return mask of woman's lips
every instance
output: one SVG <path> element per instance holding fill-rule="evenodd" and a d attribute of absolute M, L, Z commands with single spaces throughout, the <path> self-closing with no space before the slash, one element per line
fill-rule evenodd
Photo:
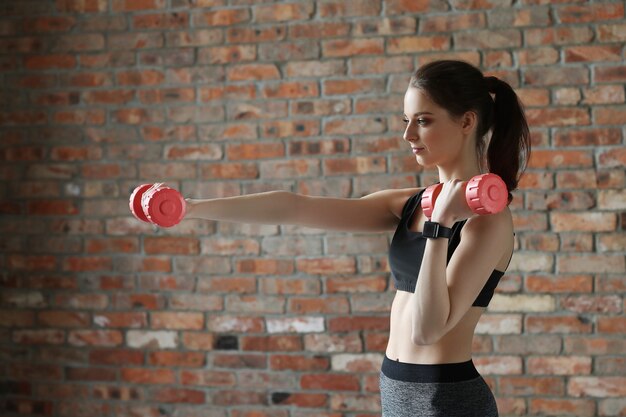
<path fill-rule="evenodd" d="M 423 151 L 425 149 L 422 147 L 413 147 L 412 150 L 414 154 L 417 154 Z"/>

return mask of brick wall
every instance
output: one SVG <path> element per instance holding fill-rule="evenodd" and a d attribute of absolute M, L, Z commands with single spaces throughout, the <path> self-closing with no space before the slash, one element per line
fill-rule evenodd
<path fill-rule="evenodd" d="M 464 59 L 513 84 L 525 104 L 535 144 L 530 166 L 513 201 L 517 252 L 475 334 L 474 361 L 496 395 L 501 416 L 626 416 L 625 300 L 626 148 L 624 144 L 626 19 L 622 1 L 473 0 L 376 0 L 277 2 L 244 0 L 7 0 L 0 3 L 1 132 L 0 155 L 0 330 L 1 414 L 42 416 L 379 417 L 378 371 L 387 341 L 391 298 L 386 251 L 392 234 L 334 233 L 298 227 L 187 220 L 173 229 L 159 229 L 133 219 L 128 210 L 128 195 L 138 183 L 162 181 L 195 198 L 221 197 L 281 189 L 307 194 L 355 198 L 385 188 L 400 188 L 432 183 L 433 171 L 420 171 L 402 138 L 402 100 L 410 72 L 421 63 L 440 58 Z"/>

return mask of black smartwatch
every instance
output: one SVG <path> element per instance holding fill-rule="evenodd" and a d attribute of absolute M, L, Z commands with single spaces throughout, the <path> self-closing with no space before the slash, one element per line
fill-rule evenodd
<path fill-rule="evenodd" d="M 434 238 L 434 239 L 442 237 L 446 238 L 450 238 L 452 234 L 452 229 L 447 227 L 442 226 L 436 222 L 432 222 L 427 220 L 424 224 L 422 236 L 429 238 Z"/>

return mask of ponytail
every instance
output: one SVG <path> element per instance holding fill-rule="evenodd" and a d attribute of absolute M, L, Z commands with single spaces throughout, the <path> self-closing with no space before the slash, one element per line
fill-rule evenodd
<path fill-rule="evenodd" d="M 493 108 L 492 133 L 487 150 L 487 162 L 489 172 L 496 174 L 503 179 L 509 191 L 509 204 L 513 198 L 511 192 L 517 188 L 520 176 L 518 172 L 523 172 L 527 166 L 531 147 L 529 127 L 525 118 L 522 105 L 514 91 L 509 84 L 495 77 L 485 77 L 488 91 L 495 95 Z M 520 163 L 524 164 L 520 171 Z"/>

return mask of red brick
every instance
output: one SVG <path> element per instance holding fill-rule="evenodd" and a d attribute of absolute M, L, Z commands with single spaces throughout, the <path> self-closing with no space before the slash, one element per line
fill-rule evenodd
<path fill-rule="evenodd" d="M 609 168 L 618 166 L 622 166 L 626 165 L 626 149 L 619 147 L 617 148 L 609 149 L 605 151 L 601 151 L 598 155 L 599 167 L 602 168 Z"/>
<path fill-rule="evenodd" d="M 144 353 L 136 350 L 124 349 L 91 349 L 89 352 L 89 363 L 95 365 L 109 365 L 118 366 L 141 365 L 144 363 Z"/>
<path fill-rule="evenodd" d="M 180 377 L 182 384 L 187 385 L 210 387 L 232 387 L 236 385 L 236 380 L 234 372 L 216 371 L 182 371 Z M 220 364 L 216 365 L 221 367 L 224 365 Z"/>
<path fill-rule="evenodd" d="M 199 253 L 199 241 L 195 238 L 173 237 L 146 237 L 144 240 L 144 249 L 147 254 L 157 254 L 164 253 L 171 254 L 190 255 Z"/>
<path fill-rule="evenodd" d="M 612 314 L 619 314 L 622 310 L 622 301 L 620 297 L 615 295 L 605 296 L 593 296 L 584 295 L 580 296 L 569 296 L 565 297 L 560 300 L 560 307 L 565 310 L 572 311 L 579 313 Z"/>
<path fill-rule="evenodd" d="M 550 47 L 543 47 L 541 48 L 535 48 L 523 49 L 516 52 L 520 65 L 543 65 L 556 64 L 559 60 L 559 52 L 556 48 Z M 541 68 L 544 70 L 547 68 L 543 67 Z M 539 85 L 545 85 L 544 83 Z"/>
<path fill-rule="evenodd" d="M 213 334 L 209 333 L 187 332 L 183 332 L 183 344 L 186 349 L 203 351 L 213 350 L 214 339 Z"/>
<path fill-rule="evenodd" d="M 619 103 L 625 103 L 625 95 L 622 86 L 607 85 L 605 86 L 601 86 L 586 88 L 583 89 L 584 100 L 583 101 L 584 104 L 596 104 Z"/>
<path fill-rule="evenodd" d="M 486 24 L 485 14 L 479 13 L 474 13 L 472 14 L 466 14 L 434 16 L 425 15 L 423 19 L 421 19 L 420 28 L 422 33 L 433 32 L 453 32 L 461 30 L 485 28 Z"/>
<path fill-rule="evenodd" d="M 85 13 L 102 12 L 107 12 L 108 2 L 107 0 L 56 0 L 56 7 L 58 11 L 63 12 Z"/>
<path fill-rule="evenodd" d="M 315 298 L 312 299 L 308 298 L 290 298 L 288 302 L 287 312 L 303 314 L 312 314 L 316 313 L 327 314 L 344 314 L 350 312 L 350 305 L 348 301 L 345 297 L 336 297 L 330 298 L 330 297 L 322 300 Z"/>
<path fill-rule="evenodd" d="M 569 398 L 565 399 L 543 398 L 532 398 L 529 403 L 529 408 L 528 412 L 531 414 L 548 415 L 566 415 L 568 414 L 583 417 L 591 417 L 595 415 L 595 403 L 593 400 L 581 399 L 575 399 Z"/>
<path fill-rule="evenodd" d="M 153 312 L 151 314 L 150 327 L 154 329 L 189 329 L 202 330 L 204 327 L 204 313 L 189 313 L 167 312 Z"/>
<path fill-rule="evenodd" d="M 566 129 L 557 129 L 554 136 L 554 145 L 558 147 L 574 146 L 578 147 L 583 146 L 592 146 L 615 145 L 621 143 L 622 137 L 621 130 L 616 128 L 594 128 L 590 129 Z"/>
<path fill-rule="evenodd" d="M 230 145 L 225 149 L 229 160 L 254 159 L 275 158 L 284 156 L 285 152 L 284 145 L 277 143 L 269 143 L 263 144 L 252 144 Z"/>
<path fill-rule="evenodd" d="M 53 115 L 54 122 L 59 124 L 82 125 L 101 125 L 105 123 L 106 119 L 106 111 L 95 109 L 91 110 L 57 111 Z"/>
<path fill-rule="evenodd" d="M 282 275 L 294 273 L 293 262 L 289 260 L 271 259 L 267 258 L 265 259 L 242 259 L 235 262 L 235 272 L 240 273 L 252 273 L 262 275 L 278 274 Z"/>
<path fill-rule="evenodd" d="M 139 251 L 139 240 L 135 237 L 121 237 L 117 238 L 99 238 L 87 239 L 85 242 L 85 248 L 87 253 L 131 253 Z"/>
<path fill-rule="evenodd" d="M 43 215 L 47 216 L 58 215 L 75 215 L 79 213 L 78 208 L 74 201 L 66 200 L 38 200 L 36 201 L 32 201 L 27 204 L 27 213 L 30 215 Z"/>
<path fill-rule="evenodd" d="M 18 327 L 22 328 L 29 327 L 34 327 L 35 323 L 35 312 L 31 311 L 0 310 L 0 327 Z"/>
<path fill-rule="evenodd" d="M 449 9 L 448 3 L 444 2 L 416 2 L 412 0 L 388 0 L 386 3 L 386 7 L 385 11 L 387 15 L 411 13 L 426 12 L 448 11 Z M 460 4 L 457 1 L 457 6 Z"/>
<path fill-rule="evenodd" d="M 120 374 L 120 380 L 126 382 L 140 384 L 174 384 L 176 381 L 176 376 L 172 370 L 168 369 L 156 369 L 134 368 L 122 368 Z"/>
<path fill-rule="evenodd" d="M 21 110 L 15 110 L 17 111 L 3 112 L 0 113 L 0 123 L 7 125 L 30 125 L 35 124 L 40 125 L 44 123 L 48 120 L 46 113 L 41 111 Z"/>
<path fill-rule="evenodd" d="M 626 394 L 626 377 L 620 376 L 576 376 L 570 378 L 568 384 L 568 393 L 573 396 L 578 397 L 584 396 L 605 397 L 624 397 Z"/>
<path fill-rule="evenodd" d="M 100 73 L 84 72 L 82 73 L 77 73 L 70 75 L 66 83 L 68 86 L 75 87 L 94 87 L 107 86 L 112 85 L 112 79 L 109 73 Z"/>
<path fill-rule="evenodd" d="M 82 347 L 87 346 L 120 346 L 123 342 L 124 337 L 122 333 L 118 331 L 98 330 L 73 330 L 68 335 L 68 343 L 73 346 L 78 346 Z"/>
<path fill-rule="evenodd" d="M 565 62 L 590 62 L 613 61 L 621 61 L 621 49 L 619 46 L 609 45 L 595 45 L 593 46 L 577 46 L 564 48 L 565 56 Z"/>
<path fill-rule="evenodd" d="M 604 107 L 593 109 L 593 118 L 597 124 L 615 124 L 622 125 L 626 123 L 626 106 L 608 106 Z"/>
<path fill-rule="evenodd" d="M 24 58 L 24 65 L 26 69 L 33 70 L 65 69 L 75 68 L 77 63 L 76 59 L 73 55 L 54 54 L 52 55 L 37 55 Z"/>
<path fill-rule="evenodd" d="M 388 317 L 367 317 L 351 316 L 349 317 L 341 317 L 330 319 L 328 321 L 328 329 L 332 332 L 343 332 L 361 330 L 389 330 L 389 321 Z"/>
<path fill-rule="evenodd" d="M 112 8 L 113 12 L 123 12 L 136 11 L 147 10 L 160 9 L 164 8 L 166 4 L 166 0 L 112 0 Z"/>
<path fill-rule="evenodd" d="M 293 393 L 289 393 L 287 398 L 275 396 L 272 397 L 272 404 L 280 406 L 288 406 L 290 405 L 301 408 L 314 408 L 329 407 L 328 400 L 329 396 L 326 394 L 315 394 Z M 275 412 L 267 413 L 267 417 L 278 417 Z M 323 417 L 320 413 L 316 415 Z M 259 415 L 258 417 L 263 417 L 263 415 Z"/>
<path fill-rule="evenodd" d="M 317 390 L 342 391 L 358 391 L 360 387 L 359 379 L 355 375 L 332 374 L 323 373 L 325 374 L 306 374 L 301 376 L 300 381 L 300 386 L 302 389 Z"/>
<path fill-rule="evenodd" d="M 242 27 L 240 26 L 226 29 L 226 43 L 241 43 L 264 42 L 269 42 L 282 40 L 286 38 L 287 32 L 287 28 L 281 25 L 252 28 Z M 290 30 L 294 31 L 294 28 L 298 28 L 298 25 L 290 26 Z M 297 37 L 294 33 L 291 37 Z M 315 25 L 315 27 L 319 27 L 319 25 Z M 343 26 L 347 26 L 345 23 Z"/>
<path fill-rule="evenodd" d="M 57 263 L 56 257 L 49 255 L 31 255 L 11 254 L 6 257 L 6 267 L 12 270 L 19 270 L 30 271 L 45 270 L 50 271 L 55 270 Z"/>
<path fill-rule="evenodd" d="M 307 20 L 313 17 L 314 8 L 312 3 L 294 3 L 290 4 L 258 5 L 255 9 L 255 21 L 261 23 L 281 21 L 290 21 Z M 332 5 L 329 4 L 325 5 L 320 5 L 320 10 L 318 10 L 319 15 L 324 17 L 324 12 L 328 7 L 332 7 Z M 359 9 L 360 2 L 356 1 L 353 7 Z"/>
<path fill-rule="evenodd" d="M 111 257 L 88 257 L 68 257 L 63 260 L 63 270 L 66 271 L 76 272 L 99 271 L 108 271 L 112 269 L 113 262 Z"/>
<path fill-rule="evenodd" d="M 41 17 L 25 18 L 23 24 L 23 29 L 29 32 L 43 33 L 50 32 L 54 33 L 57 32 L 67 32 L 76 26 L 76 20 L 74 17 L 66 16 L 43 16 Z"/>
<path fill-rule="evenodd" d="M 116 385 L 103 385 L 99 384 L 94 386 L 92 394 L 89 394 L 94 398 L 100 400 L 131 401 L 140 399 L 144 396 L 143 389 L 139 389 L 134 387 L 120 387 Z"/>
<path fill-rule="evenodd" d="M 87 91 L 82 94 L 82 101 L 89 104 L 125 104 L 134 100 L 135 96 L 135 91 L 121 90 L 100 90 L 96 91 Z"/>
<path fill-rule="evenodd" d="M 236 391 L 218 391 L 214 392 L 213 397 L 212 404 L 225 407 L 229 406 L 256 405 L 267 405 L 268 400 L 266 392 L 240 391 Z"/>
<path fill-rule="evenodd" d="M 583 212 L 579 213 L 553 212 L 551 215 L 551 222 L 553 230 L 557 232 L 568 231 L 590 231 L 594 232 L 609 231 L 615 230 L 617 225 L 617 219 L 615 213 L 595 213 Z"/>
<path fill-rule="evenodd" d="M 117 73 L 117 81 L 119 85 L 131 86 L 154 85 L 162 83 L 164 79 L 164 75 L 162 72 L 154 70 L 144 70 L 142 71 L 129 71 L 121 72 Z"/>
<path fill-rule="evenodd" d="M 551 396 L 561 396 L 565 394 L 565 387 L 563 379 L 560 377 L 529 377 L 502 376 L 498 377 L 500 384 L 500 393 L 503 395 L 528 395 Z"/>
<path fill-rule="evenodd" d="M 248 65 L 240 65 L 229 67 L 227 70 L 227 76 L 229 81 L 242 81 L 257 80 L 280 79 L 280 73 L 275 64 L 250 64 Z"/>
<path fill-rule="evenodd" d="M 17 330 L 13 331 L 12 341 L 17 344 L 26 346 L 31 345 L 64 345 L 66 342 L 66 338 L 65 331 L 53 329 L 47 330 L 37 329 L 39 330 Z"/>
<path fill-rule="evenodd" d="M 81 367 L 79 368 L 67 367 L 65 373 L 68 381 L 117 381 L 117 370 L 109 368 L 97 368 L 89 367 L 85 368 Z"/>
<path fill-rule="evenodd" d="M 177 404 L 206 404 L 206 395 L 204 391 L 189 389 L 165 388 L 153 391 L 149 401 Z"/>
<path fill-rule="evenodd" d="M 556 15 L 558 20 L 562 23 L 574 23 L 578 24 L 582 23 L 615 19 L 623 19 L 624 15 L 624 5 L 621 3 L 601 3 L 603 4 L 562 6 L 556 8 Z"/>
<path fill-rule="evenodd" d="M 526 287 L 529 291 L 541 293 L 560 293 L 583 292 L 591 292 L 593 285 L 593 278 L 589 275 L 567 275 L 561 274 L 557 276 L 549 276 L 529 275 L 526 279 Z"/>
<path fill-rule="evenodd" d="M 158 352 L 148 352 L 146 363 L 147 365 L 168 367 L 182 367 L 201 368 L 206 365 L 206 354 L 203 352 L 187 352 L 156 351 Z"/>
<path fill-rule="evenodd" d="M 533 374 L 556 375 L 572 375 L 591 374 L 591 357 L 585 356 L 535 356 L 537 357 L 528 358 L 527 364 L 526 364 L 528 373 Z"/>
<path fill-rule="evenodd" d="M 322 55 L 325 57 L 343 57 L 359 55 L 365 55 L 382 54 L 384 51 L 384 44 L 383 39 L 363 39 L 347 40 L 342 39 L 338 40 L 334 40 L 322 41 Z"/>
<path fill-rule="evenodd" d="M 556 168 L 567 167 L 571 168 L 576 167 L 591 167 L 593 164 L 593 160 L 592 156 L 589 152 L 585 151 L 571 150 L 573 151 L 546 150 L 532 150 L 529 163 L 529 167 L 534 168 Z"/>
<path fill-rule="evenodd" d="M 603 42 L 622 41 L 626 40 L 626 32 L 624 29 L 626 25 L 622 24 L 607 24 L 605 25 L 597 25 L 598 39 L 599 41 Z"/>
<path fill-rule="evenodd" d="M 274 352 L 295 351 L 295 352 L 303 350 L 303 345 L 300 336 L 280 335 L 278 336 L 244 336 L 240 338 L 240 348 L 245 351 L 259 351 Z"/>
<path fill-rule="evenodd" d="M 74 308 L 96 310 L 101 310 L 107 307 L 109 303 L 107 295 L 100 293 L 90 293 L 60 292 L 53 299 L 53 304 L 59 306 L 71 306 Z"/>
<path fill-rule="evenodd" d="M 597 322 L 597 326 L 598 332 L 602 333 L 617 334 L 623 334 L 626 329 L 626 319 L 623 317 L 598 317 Z"/>
<path fill-rule="evenodd" d="M 133 16 L 133 27 L 137 29 L 186 29 L 189 25 L 189 14 L 182 12 L 174 12 L 172 13 L 144 14 Z"/>
<path fill-rule="evenodd" d="M 390 38 L 386 47 L 386 52 L 390 54 L 402 54 L 415 52 L 432 51 L 440 51 L 450 49 L 451 42 L 449 36 L 410 36 L 408 37 L 398 37 Z M 346 51 L 350 54 L 365 54 L 382 53 L 375 50 L 375 45 L 372 45 L 370 50 L 361 51 L 358 45 L 348 45 Z M 328 41 L 333 42 L 332 46 L 341 45 L 340 41 Z M 335 53 L 331 52 L 330 56 L 341 56 L 341 52 Z"/>
<path fill-rule="evenodd" d="M 272 355 L 269 362 L 271 370 L 279 371 L 283 371 L 287 370 L 292 371 L 310 371 L 308 372 L 317 371 L 324 371 L 330 369 L 330 360 L 326 357 L 314 357 L 310 358 L 305 356 L 289 355 Z"/>
<path fill-rule="evenodd" d="M 88 327 L 91 323 L 91 316 L 86 313 L 63 311 L 43 311 L 38 314 L 37 317 L 38 324 L 45 327 Z"/>
<path fill-rule="evenodd" d="M 198 27 L 209 26 L 213 27 L 218 26 L 228 26 L 249 21 L 251 17 L 249 9 L 234 9 L 230 10 L 222 10 L 198 13 L 194 13 L 192 16 L 194 27 Z"/>
<path fill-rule="evenodd" d="M 94 315 L 94 323 L 100 327 L 105 328 L 144 328 L 148 327 L 148 321 L 146 313 L 142 312 L 114 312 L 112 313 L 102 312 Z"/>
<path fill-rule="evenodd" d="M 522 42 L 521 31 L 514 29 L 501 29 L 499 30 L 486 30 L 468 31 L 456 33 L 454 41 L 456 48 L 463 49 L 483 48 L 487 49 L 504 48 L 517 48 L 522 46 Z"/>
<path fill-rule="evenodd" d="M 589 321 L 581 317 L 571 316 L 553 316 L 549 317 L 543 316 L 533 316 L 531 315 L 525 318 L 525 329 L 527 333 L 591 333 L 592 329 L 592 325 Z"/>
<path fill-rule="evenodd" d="M 586 26 L 574 26 L 570 27 L 564 26 L 553 28 L 540 28 L 524 29 L 524 35 L 525 45 L 529 46 L 546 45 L 550 46 L 554 45 L 573 44 L 573 45 L 586 44 L 590 43 L 594 35 L 592 29 Z"/>
<path fill-rule="evenodd" d="M 210 330 L 216 332 L 235 332 L 258 333 L 265 331 L 264 319 L 255 317 L 220 316 L 219 316 L 212 316 L 208 318 L 207 328 Z"/>

